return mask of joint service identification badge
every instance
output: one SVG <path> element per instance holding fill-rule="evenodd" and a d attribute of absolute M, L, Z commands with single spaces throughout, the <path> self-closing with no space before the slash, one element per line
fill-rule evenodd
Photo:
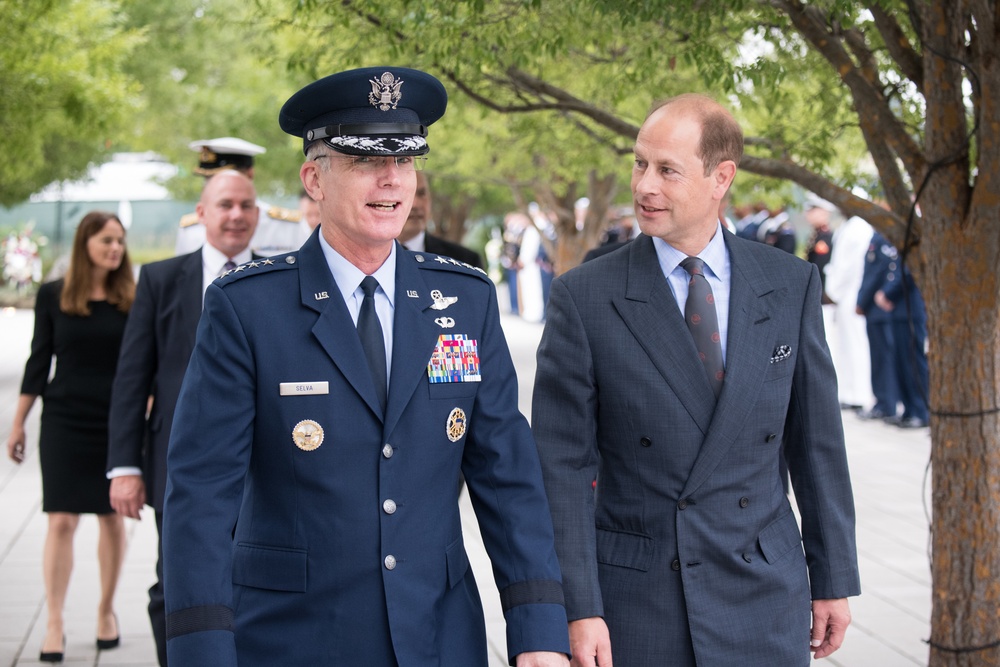
<path fill-rule="evenodd" d="M 324 439 L 324 430 L 318 423 L 312 420 L 302 420 L 295 425 L 292 431 L 292 437 L 294 442 L 297 447 L 304 451 L 312 451 L 318 448 L 322 443 Z"/>
<path fill-rule="evenodd" d="M 466 431 L 467 422 L 465 412 L 460 408 L 456 407 L 450 413 L 447 422 L 446 428 L 448 437 L 451 442 L 457 442 L 462 438 Z"/>

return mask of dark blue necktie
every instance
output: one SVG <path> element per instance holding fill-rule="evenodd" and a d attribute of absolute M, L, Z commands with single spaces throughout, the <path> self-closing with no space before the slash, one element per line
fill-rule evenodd
<path fill-rule="evenodd" d="M 387 365 L 384 340 L 381 324 L 376 313 L 374 295 L 379 285 L 378 281 L 373 276 L 366 276 L 360 284 L 364 297 L 358 316 L 357 329 L 362 346 L 371 371 L 380 405 L 384 414 L 386 405 L 387 385 Z"/>
<path fill-rule="evenodd" d="M 699 357 L 703 364 L 716 397 L 720 394 L 724 377 L 723 359 L 718 319 L 712 290 L 704 274 L 704 261 L 696 257 L 688 257 L 679 264 L 690 276 L 688 296 L 685 305 L 685 320 L 693 338 Z"/>

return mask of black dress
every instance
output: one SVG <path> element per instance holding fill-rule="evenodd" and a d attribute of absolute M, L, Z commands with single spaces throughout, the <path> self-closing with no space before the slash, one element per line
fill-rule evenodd
<path fill-rule="evenodd" d="M 69 315 L 61 311 L 59 304 L 63 280 L 41 285 L 36 299 L 35 324 L 30 356 L 26 364 L 21 393 L 41 396 L 43 401 L 39 439 L 44 512 L 112 513 L 109 499 L 110 481 L 105 477 L 108 443 L 108 419 L 111 389 L 127 315 L 105 301 L 90 301 L 91 316 Z M 56 360 L 55 373 L 50 382 L 49 377 L 53 356 Z"/>

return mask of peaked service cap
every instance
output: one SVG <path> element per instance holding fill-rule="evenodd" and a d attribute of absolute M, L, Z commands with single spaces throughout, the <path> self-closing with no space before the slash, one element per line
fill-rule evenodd
<path fill-rule="evenodd" d="M 295 93 L 283 106 L 279 114 L 279 126 L 290 135 L 303 137 L 303 152 L 315 141 L 321 140 L 336 151 L 349 155 L 423 155 L 429 151 L 426 139 L 428 126 L 443 116 L 447 105 L 447 92 L 439 80 L 423 71 L 398 67 L 369 67 L 336 73 L 315 81 Z"/>
<path fill-rule="evenodd" d="M 199 153 L 199 165 L 193 172 L 206 177 L 227 169 L 245 170 L 251 168 L 254 163 L 253 156 L 265 153 L 266 148 L 235 137 L 222 137 L 211 139 L 197 140 L 189 143 L 189 148 Z"/>

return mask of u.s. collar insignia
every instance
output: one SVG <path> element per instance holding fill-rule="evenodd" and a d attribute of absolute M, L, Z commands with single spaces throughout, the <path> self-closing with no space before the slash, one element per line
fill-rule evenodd
<path fill-rule="evenodd" d="M 371 81 L 372 89 L 369 95 L 369 102 L 381 111 L 386 111 L 392 109 L 396 109 L 398 103 L 402 97 L 400 89 L 403 83 L 403 79 L 396 79 L 394 75 L 389 72 L 384 72 L 378 80 L 372 79 Z"/>
<path fill-rule="evenodd" d="M 467 424 L 465 412 L 460 408 L 456 407 L 450 413 L 448 417 L 446 429 L 447 435 L 451 442 L 457 442 L 462 438 L 466 431 Z"/>
<path fill-rule="evenodd" d="M 444 297 L 440 290 L 431 290 L 431 297 L 433 302 L 430 307 L 435 310 L 443 310 L 447 308 L 451 305 L 457 302 L 458 298 L 457 296 L 451 297 Z"/>
<path fill-rule="evenodd" d="M 297 447 L 305 451 L 312 451 L 318 448 L 322 443 L 324 439 L 324 430 L 318 423 L 312 420 L 302 420 L 296 424 L 292 431 L 292 438 Z"/>

